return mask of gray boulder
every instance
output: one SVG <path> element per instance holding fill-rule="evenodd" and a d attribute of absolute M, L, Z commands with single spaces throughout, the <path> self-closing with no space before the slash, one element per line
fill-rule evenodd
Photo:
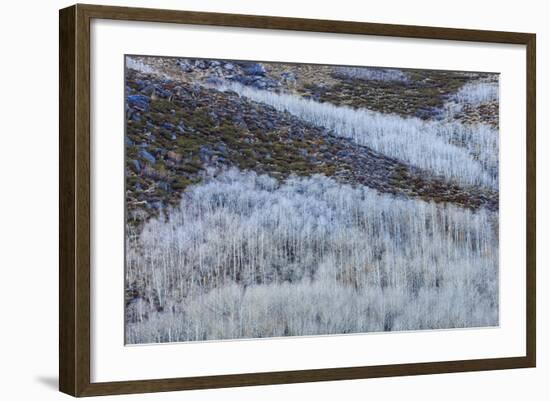
<path fill-rule="evenodd" d="M 141 149 L 139 152 L 139 156 L 147 161 L 151 163 L 155 163 L 157 159 L 146 150 L 145 149 Z"/>

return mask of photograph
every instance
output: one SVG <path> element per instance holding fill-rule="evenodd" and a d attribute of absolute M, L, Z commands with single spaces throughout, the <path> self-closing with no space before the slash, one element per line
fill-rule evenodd
<path fill-rule="evenodd" d="M 127 55 L 125 59 L 125 343 L 135 344 L 444 329 L 487 327 L 499 325 L 499 75 L 495 73 L 308 64 Z"/>
<path fill-rule="evenodd" d="M 550 215 L 544 206 L 550 202 L 550 134 L 550 90 L 550 26 L 543 2 L 460 2 L 457 7 L 443 7 L 436 0 L 369 3 L 348 0 L 329 2 L 219 0 L 157 1 L 100 1 L 95 4 L 34 0 L 4 3 L 2 83 L 2 205 L 0 266 L 4 266 L 0 366 L 5 378 L 0 389 L 0 400 L 62 401 L 71 399 L 146 401 L 326 401 L 405 400 L 440 401 L 513 400 L 546 401 L 549 392 L 550 348 L 543 344 L 550 331 L 550 292 L 543 287 L 550 277 L 550 235 L 544 231 Z"/>

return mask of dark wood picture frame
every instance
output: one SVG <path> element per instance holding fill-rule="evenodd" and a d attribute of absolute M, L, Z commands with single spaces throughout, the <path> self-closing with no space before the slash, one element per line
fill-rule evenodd
<path fill-rule="evenodd" d="M 536 34 L 350 22 L 244 15 L 85 5 L 79 4 L 60 10 L 60 68 L 59 72 L 60 92 L 59 115 L 60 123 L 59 210 L 60 238 L 59 337 L 59 391 L 75 396 L 86 396 L 275 384 L 337 380 L 533 367 L 536 363 L 536 300 L 535 243 L 536 190 L 535 167 L 536 151 L 535 129 L 536 113 Z M 90 172 L 90 22 L 93 18 L 104 19 L 288 30 L 431 39 L 526 45 L 527 99 L 526 139 L 527 143 L 526 242 L 526 356 L 516 357 L 357 367 L 306 370 L 147 380 L 91 383 L 90 374 Z"/>

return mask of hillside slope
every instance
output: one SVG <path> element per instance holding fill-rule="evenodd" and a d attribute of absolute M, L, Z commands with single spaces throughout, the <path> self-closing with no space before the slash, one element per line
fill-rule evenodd
<path fill-rule="evenodd" d="M 232 92 L 222 92 L 184 81 L 178 81 L 129 69 L 127 73 L 126 180 L 126 191 L 128 214 L 131 221 L 140 221 L 179 201 L 181 192 L 191 184 L 199 182 L 206 169 L 234 166 L 244 170 L 250 169 L 281 179 L 292 173 L 299 175 L 323 174 L 344 183 L 365 185 L 381 192 L 443 202 L 450 202 L 472 209 L 484 207 L 494 210 L 498 207 L 498 194 L 478 187 L 457 185 L 427 172 L 358 144 L 347 138 L 339 137 L 329 130 L 307 123 L 301 119 L 263 104 L 251 101 Z"/>

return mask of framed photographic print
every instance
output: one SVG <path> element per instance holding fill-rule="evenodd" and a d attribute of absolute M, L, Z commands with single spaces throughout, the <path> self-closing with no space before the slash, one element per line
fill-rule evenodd
<path fill-rule="evenodd" d="M 532 367 L 536 366 L 535 271 L 535 34 L 83 5 L 60 10 L 60 391 L 76 396 L 134 393 Z"/>

